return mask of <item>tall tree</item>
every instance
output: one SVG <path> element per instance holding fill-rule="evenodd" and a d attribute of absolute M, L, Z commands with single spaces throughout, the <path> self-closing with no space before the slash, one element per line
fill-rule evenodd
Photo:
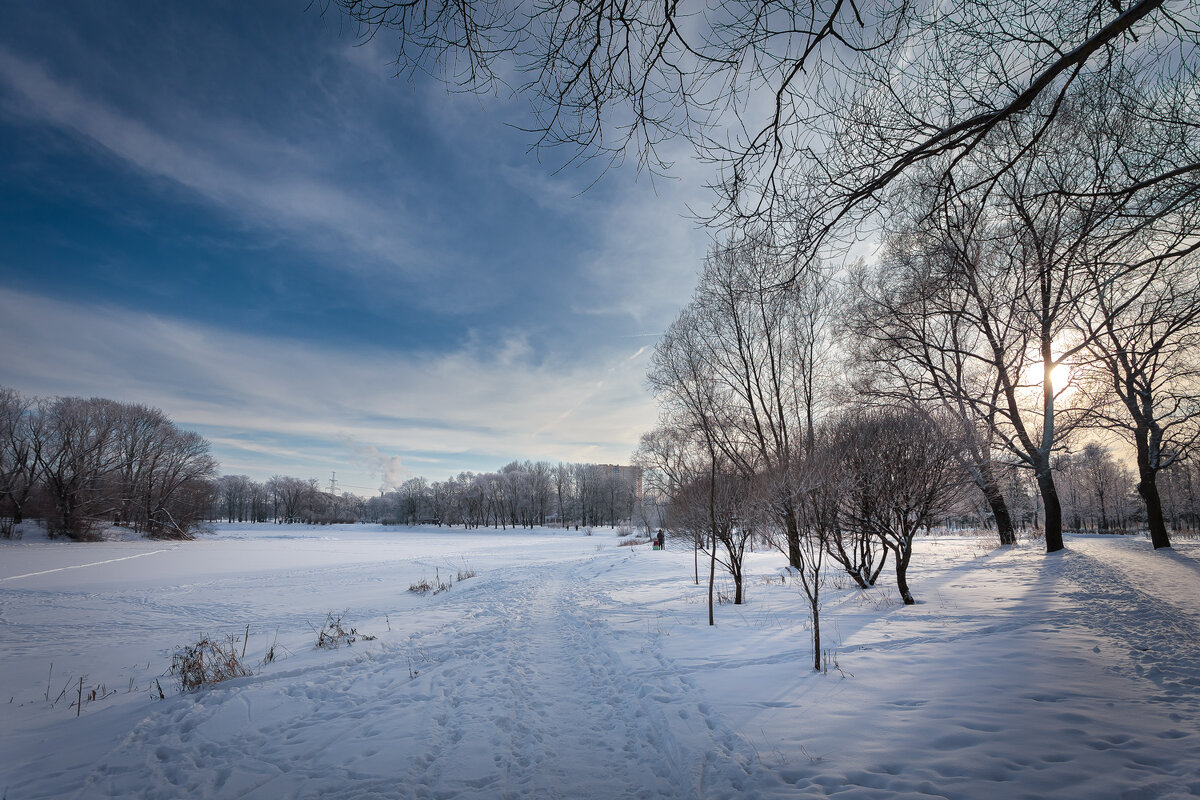
<path fill-rule="evenodd" d="M 14 390 L 0 386 L 0 497 L 5 505 L 0 508 L 0 517 L 11 519 L 12 525 L 21 524 L 25 507 L 37 485 L 40 473 L 39 455 L 43 440 L 41 433 L 42 418 L 33 405 Z M 12 527 L 4 527 L 3 534 L 11 535 Z"/>
<path fill-rule="evenodd" d="M 1098 313 L 1083 316 L 1090 333 L 1089 352 L 1097 383 L 1111 393 L 1114 402 L 1099 404 L 1096 413 L 1102 425 L 1125 433 L 1134 445 L 1138 475 L 1137 490 L 1145 505 L 1151 541 L 1155 549 L 1171 546 L 1158 487 L 1158 474 L 1194 451 L 1200 436 L 1200 266 L 1190 257 L 1159 268 L 1150 285 L 1130 297 L 1130 286 L 1097 280 L 1094 302 Z"/>

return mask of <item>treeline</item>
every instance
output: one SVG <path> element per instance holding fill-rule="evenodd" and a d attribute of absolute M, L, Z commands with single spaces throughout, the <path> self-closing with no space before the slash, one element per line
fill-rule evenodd
<path fill-rule="evenodd" d="M 29 399 L 10 389 L 0 387 L 0 535 L 11 537 L 15 525 L 28 518 L 44 520 L 51 533 L 78 539 L 90 539 L 102 525 L 119 525 L 155 538 L 189 538 L 206 518 L 213 499 L 217 464 L 205 439 L 193 432 L 181 430 L 158 409 L 99 398 L 62 397 Z"/>
<path fill-rule="evenodd" d="M 646 526 L 645 512 L 637 502 L 640 471 L 627 466 L 515 461 L 496 472 L 480 473 L 465 472 L 441 482 L 419 477 L 410 478 L 399 487 L 375 497 L 364 498 L 348 493 L 338 495 L 321 490 L 318 480 L 280 476 L 258 483 L 243 475 L 227 475 L 219 478 L 212 518 L 235 522 L 303 522 L 312 524 L 366 522 L 389 524 L 432 524 L 506 528 L 545 525 L 615 525 L 634 520 Z"/>

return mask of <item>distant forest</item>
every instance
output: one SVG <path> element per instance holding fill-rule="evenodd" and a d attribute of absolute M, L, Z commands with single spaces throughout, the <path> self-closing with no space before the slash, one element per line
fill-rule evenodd
<path fill-rule="evenodd" d="M 318 480 L 278 475 L 260 483 L 244 475 L 218 475 L 219 467 L 207 441 L 197 433 L 180 429 L 160 409 L 99 398 L 28 398 L 11 389 L 0 387 L 0 537 L 11 537 L 15 526 L 26 519 L 42 520 L 52 534 L 80 540 L 95 538 L 103 527 L 117 525 L 154 538 L 191 538 L 207 521 L 301 523 L 362 522 L 510 527 L 552 524 L 582 526 L 616 525 L 646 516 L 634 510 L 640 495 L 641 470 L 627 466 L 515 461 L 495 473 L 465 473 L 438 483 L 415 476 L 394 490 L 369 498 L 321 491 Z"/>
<path fill-rule="evenodd" d="M 503 528 L 545 525 L 580 526 L 613 526 L 634 521 L 643 526 L 656 524 L 657 516 L 641 502 L 641 470 L 629 466 L 515 461 L 496 472 L 480 473 L 465 472 L 444 481 L 429 481 L 423 477 L 413 477 L 395 489 L 368 499 L 347 492 L 340 495 L 321 491 L 319 481 L 278 475 L 265 482 L 254 481 L 244 475 L 225 475 L 217 483 L 216 517 L 231 522 L 298 522 L 321 523 L 372 522 L 388 524 L 437 524 Z"/>

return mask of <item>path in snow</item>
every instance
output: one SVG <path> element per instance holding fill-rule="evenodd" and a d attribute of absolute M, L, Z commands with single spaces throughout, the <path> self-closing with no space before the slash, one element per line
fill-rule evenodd
<path fill-rule="evenodd" d="M 1074 586 L 1068 594 L 1069 604 L 1063 613 L 1081 625 L 1090 626 L 1094 635 L 1118 648 L 1121 656 L 1109 670 L 1121 674 L 1131 674 L 1155 684 L 1159 690 L 1146 698 L 1165 707 L 1171 719 L 1193 727 L 1200 714 L 1200 609 L 1188 601 L 1195 597 L 1194 581 L 1200 580 L 1196 561 L 1173 553 L 1129 549 L 1121 560 L 1099 558 L 1105 544 L 1083 539 L 1073 542 L 1073 549 L 1063 561 L 1063 574 Z M 1190 592 L 1163 591 L 1163 586 L 1181 586 L 1189 578 L 1193 583 Z M 1185 731 L 1174 729 L 1161 733 L 1165 738 L 1185 737 Z"/>
<path fill-rule="evenodd" d="M 382 655 L 316 670 L 299 682 L 286 672 L 171 700 L 173 711 L 151 713 L 89 773 L 79 796 L 106 795 L 244 797 L 582 798 L 729 797 L 762 796 L 782 785 L 759 765 L 754 753 L 696 694 L 694 688 L 647 652 L 621 653 L 611 644 L 612 632 L 590 609 L 601 601 L 585 575 L 605 565 L 587 561 L 548 569 L 517 569 L 472 593 L 468 582 L 456 585 L 452 601 L 461 607 L 461 618 L 441 628 L 414 634 L 406 645 L 389 648 Z"/>

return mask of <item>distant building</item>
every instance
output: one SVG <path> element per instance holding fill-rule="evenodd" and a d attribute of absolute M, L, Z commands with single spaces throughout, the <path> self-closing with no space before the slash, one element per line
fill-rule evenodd
<path fill-rule="evenodd" d="M 619 481 L 627 482 L 634 487 L 634 498 L 639 500 L 642 496 L 643 468 L 635 466 L 602 464 L 597 466 L 603 469 L 610 470 L 613 477 Z"/>

